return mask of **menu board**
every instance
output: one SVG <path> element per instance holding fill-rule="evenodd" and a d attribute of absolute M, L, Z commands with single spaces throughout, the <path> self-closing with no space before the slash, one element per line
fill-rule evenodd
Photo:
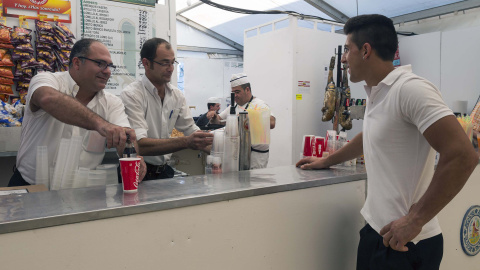
<path fill-rule="evenodd" d="M 117 67 L 113 73 L 105 89 L 114 94 L 119 95 L 123 88 L 145 73 L 140 57 L 140 51 L 144 42 L 154 36 L 154 29 L 153 24 L 155 8 L 102 0 L 96 1 L 81 1 L 80 22 L 78 32 L 82 38 L 93 38 L 98 40 L 105 44 L 110 52 L 113 62 Z"/>

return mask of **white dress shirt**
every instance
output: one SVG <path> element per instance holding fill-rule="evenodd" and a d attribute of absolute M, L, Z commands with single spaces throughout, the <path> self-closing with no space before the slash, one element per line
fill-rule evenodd
<path fill-rule="evenodd" d="M 73 97 L 77 95 L 79 87 L 67 71 L 54 73 L 47 72 L 39 73 L 32 78 L 26 99 L 25 113 L 23 121 L 21 136 L 21 143 L 18 151 L 16 165 L 24 180 L 31 184 L 35 184 L 36 158 L 36 152 L 37 146 L 47 146 L 49 162 L 49 167 L 54 166 L 54 162 L 59 144 L 62 138 L 70 139 L 73 136 L 83 136 L 83 141 L 82 150 L 80 156 L 79 167 L 83 167 L 92 169 L 101 164 L 105 153 L 105 138 L 95 131 L 91 131 L 71 125 L 63 123 L 41 109 L 35 112 L 30 109 L 30 101 L 33 94 L 39 87 L 46 86 L 50 87 L 60 92 Z M 102 90 L 96 94 L 94 98 L 86 106 L 110 123 L 124 127 L 130 127 L 127 116 L 124 111 L 124 107 L 122 102 L 119 98 L 112 94 Z M 92 145 L 100 145 L 104 147 L 96 148 L 92 147 Z"/>
<path fill-rule="evenodd" d="M 182 92 L 167 82 L 163 104 L 156 88 L 145 75 L 141 78 L 127 86 L 121 94 L 121 98 L 125 106 L 125 110 L 128 116 L 131 126 L 135 130 L 137 137 L 137 141 L 143 138 L 162 139 L 170 138 L 173 128 L 175 128 L 187 136 L 200 129 L 195 124 Z M 145 162 L 154 165 L 164 165 L 170 158 L 171 154 L 156 156 L 144 156 Z"/>

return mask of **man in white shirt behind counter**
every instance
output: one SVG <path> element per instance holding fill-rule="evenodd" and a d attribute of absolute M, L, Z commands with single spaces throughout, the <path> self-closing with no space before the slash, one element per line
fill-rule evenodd
<path fill-rule="evenodd" d="M 131 129 L 121 101 L 118 97 L 103 90 L 114 68 L 110 54 L 105 45 L 95 39 L 82 39 L 75 43 L 70 54 L 69 71 L 53 73 L 48 72 L 38 73 L 31 81 L 27 97 L 21 137 L 21 142 L 17 157 L 16 168 L 14 174 L 10 179 L 9 186 L 21 186 L 35 184 L 36 156 L 37 146 L 47 146 L 49 166 L 53 166 L 55 154 L 62 138 L 69 139 L 73 136 L 83 136 L 82 150 L 80 154 L 79 166 L 92 169 L 101 164 L 105 153 L 105 141 L 108 148 L 117 147 L 117 153 L 121 156 L 124 150 L 127 133 L 131 138 L 136 139 L 135 131 Z M 141 176 L 145 174 L 145 165 L 142 161 Z"/>
<path fill-rule="evenodd" d="M 213 134 L 202 132 L 195 124 L 182 92 L 169 83 L 176 63 L 174 51 L 171 46 L 166 40 L 159 38 L 152 38 L 145 42 L 140 53 L 142 63 L 145 69 L 145 75 L 126 87 L 121 95 L 131 126 L 136 131 L 140 154 L 144 156 L 147 164 L 147 174 L 144 180 L 153 180 L 173 177 L 175 171 L 167 164 L 172 153 L 184 149 L 204 149 L 213 142 Z M 174 128 L 187 135 L 185 137 L 169 138 Z"/>
<path fill-rule="evenodd" d="M 235 111 L 237 115 L 242 111 L 246 111 L 248 108 L 252 108 L 256 106 L 260 108 L 270 108 L 263 100 L 253 96 L 250 83 L 246 74 L 242 73 L 237 74 L 233 74 L 230 81 L 232 92 L 235 93 Z M 256 144 L 251 147 L 250 169 L 266 168 L 268 164 L 269 152 L 269 144 Z M 209 119 L 212 123 L 219 124 L 222 119 L 226 119 L 230 111 L 230 106 L 229 106 L 218 115 L 208 115 Z M 271 113 L 270 118 L 270 129 L 274 129 L 276 122 L 275 118 Z"/>

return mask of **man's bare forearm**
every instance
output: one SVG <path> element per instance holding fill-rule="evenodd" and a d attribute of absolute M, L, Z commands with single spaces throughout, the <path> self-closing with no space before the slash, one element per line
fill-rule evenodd
<path fill-rule="evenodd" d="M 72 97 L 66 95 L 48 87 L 41 87 L 34 92 L 31 101 L 31 107 L 33 112 L 35 108 L 42 109 L 46 112 L 62 122 L 89 130 L 96 130 L 100 132 L 99 130 L 101 126 L 107 124 L 108 122 Z"/>
<path fill-rule="evenodd" d="M 157 139 L 147 138 L 143 138 L 138 141 L 140 155 L 145 156 L 155 156 L 168 154 L 188 148 L 187 137 L 177 137 L 179 138 Z"/>

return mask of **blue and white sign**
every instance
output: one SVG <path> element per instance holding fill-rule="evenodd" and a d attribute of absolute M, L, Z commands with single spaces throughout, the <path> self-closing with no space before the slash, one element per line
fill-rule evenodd
<path fill-rule="evenodd" d="M 461 232 L 460 232 L 462 248 L 467 255 L 471 256 L 475 256 L 480 250 L 480 206 L 476 205 L 469 208 L 464 217 L 462 223 Z"/>

